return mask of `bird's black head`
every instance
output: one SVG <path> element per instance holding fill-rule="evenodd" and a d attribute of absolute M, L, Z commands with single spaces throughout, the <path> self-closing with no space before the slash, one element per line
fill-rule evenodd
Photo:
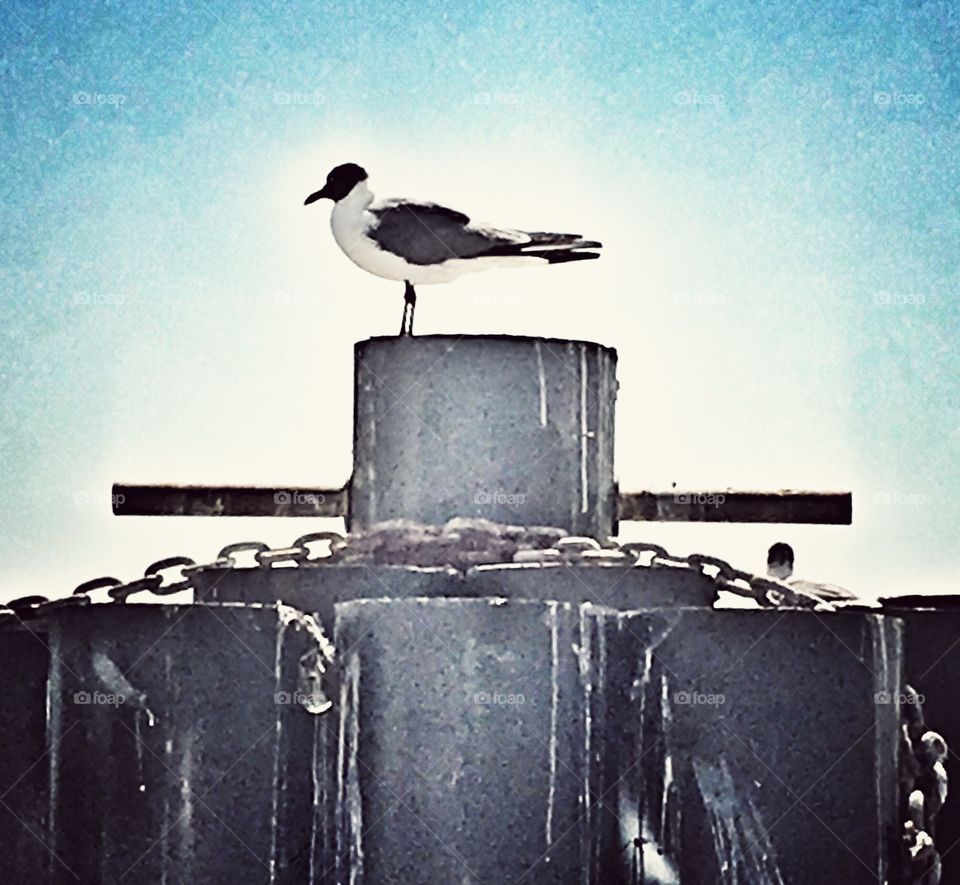
<path fill-rule="evenodd" d="M 335 202 L 347 196 L 357 183 L 367 178 L 367 172 L 360 166 L 353 163 L 346 163 L 336 167 L 328 174 L 326 182 L 323 188 L 306 198 L 304 205 L 308 205 L 320 199 L 327 198 L 331 199 Z"/>

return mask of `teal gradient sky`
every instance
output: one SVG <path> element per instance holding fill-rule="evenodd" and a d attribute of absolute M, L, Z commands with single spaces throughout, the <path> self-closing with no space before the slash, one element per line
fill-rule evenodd
<path fill-rule="evenodd" d="M 619 348 L 618 471 L 623 489 L 757 487 L 851 488 L 856 496 L 853 528 L 639 526 L 626 535 L 722 555 L 747 568 L 761 568 L 768 543 L 786 538 L 798 549 L 798 575 L 844 583 L 866 593 L 957 590 L 960 423 L 960 174 L 960 10 L 954 2 L 857 4 L 718 3 L 109 3 L 36 5 L 3 2 L 0 296 L 0 596 L 64 592 L 96 573 L 135 577 L 147 562 L 175 552 L 209 560 L 223 543 L 255 537 L 280 544 L 313 527 L 306 521 L 117 520 L 108 514 L 112 480 L 340 485 L 350 471 L 352 341 L 397 330 L 401 289 L 354 269 L 332 243 L 325 205 L 301 207 L 332 165 L 349 160 L 364 164 L 379 195 L 428 196 L 500 225 L 580 231 L 605 243 L 603 260 L 560 269 L 503 271 L 421 291 L 418 332 L 506 332 L 592 338 Z"/>

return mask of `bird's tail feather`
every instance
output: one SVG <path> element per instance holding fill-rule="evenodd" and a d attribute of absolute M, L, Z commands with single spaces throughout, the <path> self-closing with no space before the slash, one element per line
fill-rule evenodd
<path fill-rule="evenodd" d="M 600 248 L 602 244 L 596 241 L 586 240 L 579 234 L 542 232 L 528 232 L 530 241 L 522 245 L 523 251 L 544 248 Z"/>
<path fill-rule="evenodd" d="M 582 235 L 569 233 L 545 232 L 525 232 L 530 241 L 527 245 L 570 245 L 583 239 Z"/>
<path fill-rule="evenodd" d="M 601 249 L 603 245 L 597 241 L 583 239 L 579 234 L 540 232 L 530 232 L 525 234 L 529 239 L 525 242 L 514 243 L 496 246 L 483 254 L 488 255 L 515 256 L 526 256 L 544 259 L 549 263 L 558 263 L 600 257 L 596 252 L 580 252 L 576 250 Z"/>
<path fill-rule="evenodd" d="M 569 244 L 527 244 L 521 248 L 521 254 L 531 254 L 548 251 L 559 250 L 597 248 L 602 248 L 602 243 L 597 241 L 579 240 Z"/>

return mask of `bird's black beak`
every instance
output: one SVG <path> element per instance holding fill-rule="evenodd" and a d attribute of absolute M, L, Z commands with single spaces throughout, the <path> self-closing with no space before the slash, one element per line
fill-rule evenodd
<path fill-rule="evenodd" d="M 320 190 L 315 192 L 306 198 L 303 205 L 308 205 L 320 199 L 327 198 L 329 196 L 326 190 L 326 186 Z"/>

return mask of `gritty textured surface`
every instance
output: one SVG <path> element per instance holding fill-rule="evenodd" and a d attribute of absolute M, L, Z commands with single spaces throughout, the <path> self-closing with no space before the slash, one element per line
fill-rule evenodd
<path fill-rule="evenodd" d="M 498 336 L 421 336 L 371 339 L 356 345 L 354 468 L 351 484 L 349 528 L 353 531 L 398 518 L 439 525 L 456 516 L 482 517 L 496 522 L 560 527 L 575 535 L 606 537 L 614 533 L 616 499 L 613 471 L 613 426 L 616 395 L 616 352 L 593 343 Z"/>
<path fill-rule="evenodd" d="M 647 841 L 645 860 L 662 866 L 686 885 L 803 885 L 820 880 L 863 884 L 884 881 L 897 823 L 895 760 L 899 722 L 896 705 L 874 702 L 878 691 L 895 695 L 901 684 L 901 625 L 894 619 L 859 613 L 660 611 L 600 616 L 593 645 L 596 674 L 592 702 L 598 748 L 590 774 L 593 792 L 608 800 L 597 810 L 595 826 L 594 861 L 604 884 L 630 881 L 609 866 L 611 827 L 618 825 L 620 845 L 641 834 Z"/>
<path fill-rule="evenodd" d="M 337 607 L 337 644 L 346 649 L 338 781 L 340 804 L 337 831 L 341 882 L 376 883 L 396 881 L 411 885 L 446 883 L 571 883 L 580 876 L 585 833 L 581 799 L 585 714 L 578 656 L 580 618 L 577 609 L 553 603 L 509 602 L 496 605 L 485 599 L 350 602 Z"/>
<path fill-rule="evenodd" d="M 343 564 L 402 565 L 424 568 L 447 566 L 463 571 L 480 564 L 511 562 L 519 551 L 542 550 L 551 547 L 566 534 L 562 529 L 539 526 L 502 525 L 480 518 L 466 518 L 457 516 L 440 526 L 423 525 L 403 518 L 381 523 L 350 535 L 344 544 L 331 545 L 331 553 L 336 553 L 336 561 Z"/>
<path fill-rule="evenodd" d="M 618 613 L 609 608 L 515 598 L 434 598 L 481 582 L 476 573 L 354 566 L 219 572 L 229 591 L 321 600 L 338 652 L 322 686 L 334 707 L 322 716 L 310 716 L 296 703 L 277 703 L 277 692 L 300 688 L 307 634 L 295 628 L 303 620 L 271 607 L 111 605 L 61 609 L 36 620 L 52 647 L 50 723 L 52 791 L 38 779 L 29 802 L 13 791 L 14 806 L 36 816 L 38 796 L 49 796 L 49 843 L 83 881 L 117 881 L 130 866 L 149 881 L 268 881 L 271 863 L 279 882 L 353 883 L 528 882 L 627 885 L 640 858 L 647 872 L 688 885 L 807 885 L 825 868 L 852 885 L 882 880 L 896 820 L 897 706 L 876 699 L 901 689 L 900 621 L 867 613 L 721 612 L 679 606 L 697 584 L 660 587 L 673 601 L 666 607 Z M 34 717 L 20 717 L 2 737 L 40 740 L 44 662 L 42 654 L 7 701 L 32 705 Z M 635 572 L 661 584 L 668 570 L 595 567 L 627 584 Z M 570 591 L 570 567 L 549 567 L 536 584 Z M 2 648 L 14 655 L 24 634 L 7 621 Z M 49 881 L 76 881 L 61 867 L 54 867 Z M 931 682 L 935 708 L 950 699 Z M 35 855 L 19 854 L 19 875 Z M 99 694 L 101 701 L 79 701 L 76 693 Z M 502 576 L 489 568 L 483 585 Z"/>
<path fill-rule="evenodd" d="M 958 772 L 956 748 L 960 746 L 960 710 L 957 703 L 958 686 L 960 681 L 960 612 L 955 608 L 918 610 L 898 609 L 892 600 L 887 611 L 904 620 L 904 663 L 905 679 L 924 699 L 923 714 L 929 727 L 942 735 L 951 751 L 946 763 L 952 789 L 936 820 L 935 842 L 943 858 L 943 883 L 960 881 L 960 857 L 950 847 L 960 843 L 960 799 L 956 791 Z"/>
<path fill-rule="evenodd" d="M 622 609 L 663 606 L 711 606 L 716 596 L 716 584 L 701 573 L 690 569 L 663 567 L 650 568 L 616 565 L 556 563 L 544 566 L 506 563 L 471 568 L 465 572 L 447 566 L 417 567 L 377 564 L 361 561 L 307 567 L 262 569 L 211 569 L 195 576 L 197 598 L 211 601 L 253 603 L 281 602 L 318 615 L 328 632 L 333 630 L 335 604 L 360 599 L 401 599 L 449 597 L 496 597 L 577 604 L 588 603 Z M 428 549 L 433 549 L 437 538 L 433 535 Z"/>
<path fill-rule="evenodd" d="M 5 619 L 0 630 L 0 673 L 4 673 L 4 685 L 0 697 L 0 843 L 0 879 L 7 882 L 23 881 L 17 877 L 26 873 L 40 881 L 40 871 L 44 870 L 48 857 L 43 843 L 49 843 L 46 823 L 49 795 L 48 769 L 43 763 L 46 747 L 46 685 L 50 654 L 46 630 L 38 625 L 37 636 L 11 619 Z"/>
<path fill-rule="evenodd" d="M 51 860 L 50 881 L 83 882 L 271 882 L 271 868 L 280 882 L 304 882 L 308 872 L 312 798 L 310 765 L 315 718 L 290 699 L 298 689 L 298 658 L 309 647 L 302 633 L 282 625 L 275 608 L 134 605 L 130 604 L 69 609 L 51 618 L 52 648 L 50 734 L 53 741 L 50 845 L 63 864 Z M 123 695 L 122 704 L 108 702 Z"/>

